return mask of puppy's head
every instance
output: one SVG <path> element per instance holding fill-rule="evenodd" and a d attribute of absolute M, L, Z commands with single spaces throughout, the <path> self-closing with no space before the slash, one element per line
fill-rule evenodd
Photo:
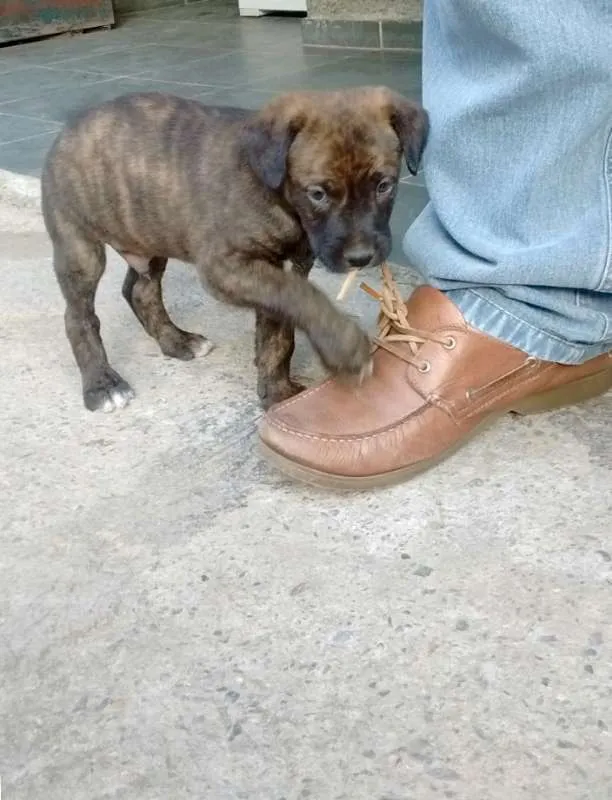
<path fill-rule="evenodd" d="M 280 192 L 298 215 L 315 255 L 329 271 L 338 272 L 380 264 L 388 257 L 391 247 L 390 217 L 395 198 L 402 156 L 412 174 L 416 174 L 427 139 L 428 117 L 423 108 L 386 88 L 367 87 L 345 91 L 324 93 L 296 93 L 279 97 L 251 118 L 244 129 L 242 143 L 251 169 L 268 188 Z"/>

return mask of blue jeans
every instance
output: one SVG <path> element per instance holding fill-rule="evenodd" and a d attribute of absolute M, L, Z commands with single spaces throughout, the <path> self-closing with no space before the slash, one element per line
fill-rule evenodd
<path fill-rule="evenodd" d="M 471 325 L 538 358 L 572 365 L 612 349 L 612 1 L 606 0 L 425 0 L 423 58 L 423 102 L 430 114 L 431 132 L 424 159 L 424 176 L 431 201 L 405 235 L 404 252 L 426 281 L 447 293 Z"/>

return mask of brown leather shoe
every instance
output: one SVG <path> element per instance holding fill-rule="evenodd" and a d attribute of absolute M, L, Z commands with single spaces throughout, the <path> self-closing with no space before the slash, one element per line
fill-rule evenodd
<path fill-rule="evenodd" d="M 552 409 L 598 396 L 612 387 L 612 351 L 576 367 L 541 361 L 469 327 L 458 309 L 440 292 L 430 287 L 418 287 L 405 305 L 388 271 L 385 277 L 380 316 L 373 375 L 358 387 L 334 378 L 270 409 L 260 425 L 261 446 L 266 457 L 289 476 L 306 482 L 329 487 L 363 489 L 400 482 L 438 463 L 479 431 L 507 412 L 526 414 Z"/>

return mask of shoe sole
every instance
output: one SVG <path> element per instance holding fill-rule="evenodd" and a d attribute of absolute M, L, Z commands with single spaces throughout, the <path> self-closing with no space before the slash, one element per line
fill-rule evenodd
<path fill-rule="evenodd" d="M 448 458 L 506 414 L 511 413 L 524 416 L 546 412 L 581 403 L 602 395 L 612 388 L 612 369 L 608 369 L 553 390 L 532 396 L 486 417 L 463 438 L 436 456 L 393 471 L 366 476 L 343 476 L 325 472 L 303 465 L 284 456 L 260 440 L 259 446 L 263 456 L 284 474 L 297 481 L 321 488 L 349 491 L 360 491 L 396 485 L 430 469 Z"/>

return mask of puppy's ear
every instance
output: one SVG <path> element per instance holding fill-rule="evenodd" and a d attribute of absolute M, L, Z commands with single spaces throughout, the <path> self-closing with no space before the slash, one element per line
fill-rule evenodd
<path fill-rule="evenodd" d="M 270 189 L 278 190 L 286 178 L 288 157 L 290 148 L 305 119 L 305 109 L 295 96 L 288 96 L 277 99 L 252 116 L 246 123 L 243 129 L 241 139 L 242 151 L 250 167 L 260 180 Z"/>
<path fill-rule="evenodd" d="M 383 103 L 388 114 L 390 123 L 399 138 L 407 166 L 412 175 L 416 176 L 427 141 L 429 130 L 429 120 L 427 112 L 418 104 L 410 101 L 398 93 L 384 88 L 384 98 Z"/>

